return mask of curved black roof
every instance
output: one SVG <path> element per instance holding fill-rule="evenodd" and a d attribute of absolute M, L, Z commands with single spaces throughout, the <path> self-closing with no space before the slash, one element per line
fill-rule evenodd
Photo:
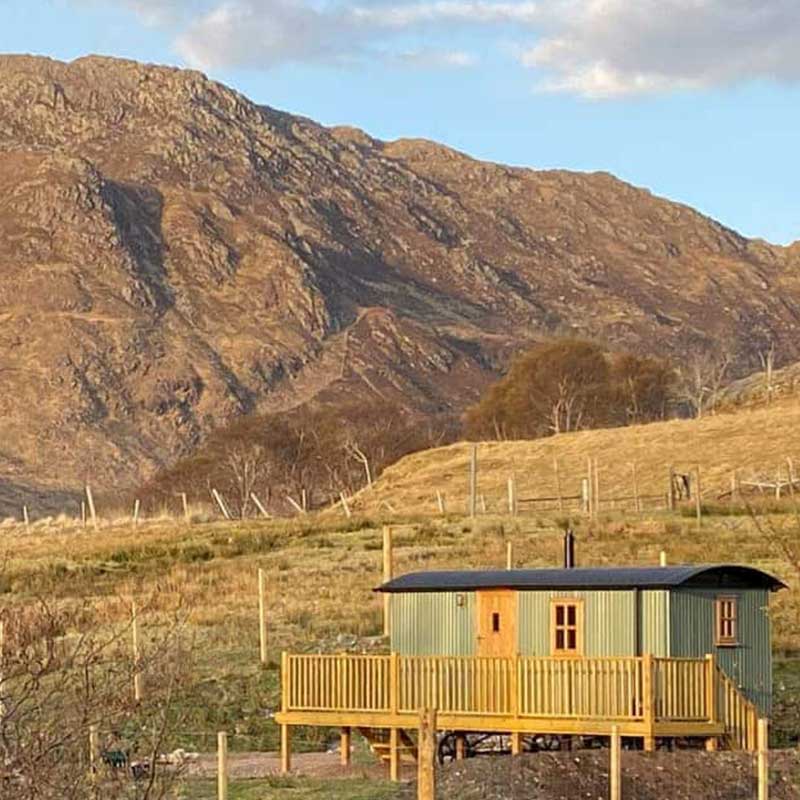
<path fill-rule="evenodd" d="M 420 572 L 403 575 L 379 587 L 375 591 L 393 593 L 451 591 L 471 591 L 485 589 L 544 590 L 549 589 L 650 589 L 684 587 L 713 588 L 762 588 L 774 591 L 787 587 L 780 580 L 758 569 L 736 565 L 675 565 L 663 567 L 599 567 L 564 569 L 530 569 Z"/>

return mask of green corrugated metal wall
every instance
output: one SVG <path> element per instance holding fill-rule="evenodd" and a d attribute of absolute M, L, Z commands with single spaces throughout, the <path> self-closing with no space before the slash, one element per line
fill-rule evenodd
<path fill-rule="evenodd" d="M 391 640 L 392 650 L 403 655 L 446 655 L 467 656 L 476 655 L 476 634 L 475 593 L 425 592 L 426 593 L 391 594 Z M 458 605 L 459 596 L 463 598 L 463 606 Z"/>
<path fill-rule="evenodd" d="M 751 589 L 730 591 L 681 589 L 672 591 L 670 601 L 670 648 L 672 657 L 695 657 L 713 653 L 722 669 L 741 687 L 746 695 L 767 715 L 771 711 L 772 673 L 770 622 L 768 613 L 769 591 Z M 740 647 L 715 647 L 715 598 L 721 594 L 738 597 L 738 631 Z"/>
<path fill-rule="evenodd" d="M 670 595 L 667 590 L 640 590 L 639 595 L 640 612 L 639 655 L 650 654 L 657 657 L 670 657 L 669 617 Z"/>
<path fill-rule="evenodd" d="M 523 591 L 519 593 L 519 649 L 521 655 L 534 656 L 550 656 L 551 599 L 559 597 L 579 598 L 584 600 L 585 628 L 584 656 L 635 656 L 636 645 L 635 604 L 636 592 L 629 591 Z"/>

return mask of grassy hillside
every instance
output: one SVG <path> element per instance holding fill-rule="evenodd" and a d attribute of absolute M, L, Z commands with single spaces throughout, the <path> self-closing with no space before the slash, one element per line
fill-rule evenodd
<path fill-rule="evenodd" d="M 775 480 L 779 471 L 787 477 L 787 457 L 794 457 L 800 475 L 800 399 L 790 398 L 766 407 L 711 416 L 697 420 L 676 420 L 631 427 L 575 432 L 539 440 L 483 443 L 479 444 L 479 493 L 484 495 L 488 512 L 505 511 L 508 479 L 514 477 L 520 499 L 556 495 L 554 459 L 558 460 L 563 494 L 579 495 L 581 480 L 586 474 L 587 457 L 597 458 L 602 508 L 612 508 L 611 498 L 632 495 L 633 467 L 635 463 L 640 493 L 664 496 L 668 488 L 668 466 L 687 473 L 700 466 L 703 502 L 713 502 L 730 489 L 732 472 L 737 469 L 742 480 L 757 478 Z M 470 443 L 461 443 L 408 456 L 386 470 L 372 490 L 361 492 L 351 505 L 363 512 L 434 513 L 437 509 L 436 491 L 443 492 L 448 511 L 463 513 L 467 508 Z"/>

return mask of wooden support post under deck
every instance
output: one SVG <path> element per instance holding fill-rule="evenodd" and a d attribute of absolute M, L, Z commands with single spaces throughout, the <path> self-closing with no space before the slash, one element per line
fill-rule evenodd
<path fill-rule="evenodd" d="M 281 727 L 281 774 L 286 775 L 291 771 L 291 729 L 289 725 L 282 724 Z"/>
<path fill-rule="evenodd" d="M 350 765 L 351 761 L 351 727 L 344 727 L 341 729 L 340 740 L 340 753 L 341 765 L 346 767 Z"/>
<path fill-rule="evenodd" d="M 398 728 L 391 728 L 389 740 L 390 759 L 389 764 L 390 780 L 393 782 L 399 782 L 400 778 L 400 751 L 399 746 L 400 732 Z"/>
<path fill-rule="evenodd" d="M 511 751 L 512 755 L 519 755 L 522 751 L 522 738 L 521 733 L 517 732 L 513 732 L 511 735 Z"/>
<path fill-rule="evenodd" d="M 457 734 L 455 744 L 455 757 L 457 761 L 461 761 L 465 759 L 466 755 L 466 738 L 464 734 Z"/>

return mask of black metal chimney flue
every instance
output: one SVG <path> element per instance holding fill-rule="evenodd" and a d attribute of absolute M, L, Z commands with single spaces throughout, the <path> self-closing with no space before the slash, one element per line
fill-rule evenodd
<path fill-rule="evenodd" d="M 564 569 L 573 569 L 575 566 L 575 536 L 572 530 L 568 529 L 565 533 L 564 538 Z"/>

